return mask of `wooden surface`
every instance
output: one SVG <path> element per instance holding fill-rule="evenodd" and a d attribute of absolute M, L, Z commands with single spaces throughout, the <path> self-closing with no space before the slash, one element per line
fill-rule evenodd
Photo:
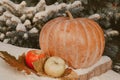
<path fill-rule="evenodd" d="M 79 79 L 77 80 L 88 80 L 93 77 L 98 76 L 99 76 L 104 73 L 111 69 L 112 63 L 111 59 L 110 61 L 106 62 L 105 63 L 100 65 L 96 67 L 91 71 L 85 74 L 81 75 L 79 75 Z"/>

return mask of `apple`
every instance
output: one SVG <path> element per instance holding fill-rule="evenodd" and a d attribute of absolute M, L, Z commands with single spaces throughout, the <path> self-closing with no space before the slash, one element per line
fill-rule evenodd
<path fill-rule="evenodd" d="M 34 62 L 40 59 L 45 57 L 45 55 L 43 51 L 41 50 L 33 49 L 28 50 L 25 54 L 27 55 L 25 55 L 25 59 L 26 63 L 29 68 L 34 69 L 33 66 L 33 62 Z"/>
<path fill-rule="evenodd" d="M 44 65 L 44 70 L 46 74 L 52 77 L 58 77 L 62 76 L 63 72 L 64 73 L 66 66 L 65 62 L 62 58 L 54 56 L 53 57 L 49 57 L 46 61 Z"/>

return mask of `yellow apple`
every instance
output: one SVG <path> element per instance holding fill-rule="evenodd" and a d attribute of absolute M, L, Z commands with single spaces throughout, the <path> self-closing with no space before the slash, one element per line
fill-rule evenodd
<path fill-rule="evenodd" d="M 44 69 L 46 74 L 52 77 L 58 77 L 62 76 L 62 75 L 64 72 L 66 67 L 65 62 L 62 58 L 54 56 L 49 58 L 48 58 L 46 62 L 45 61 Z"/>

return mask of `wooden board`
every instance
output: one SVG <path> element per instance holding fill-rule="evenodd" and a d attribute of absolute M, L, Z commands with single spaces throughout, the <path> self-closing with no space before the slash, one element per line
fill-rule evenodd
<path fill-rule="evenodd" d="M 106 62 L 103 64 L 101 64 L 96 67 L 91 71 L 85 74 L 81 75 L 80 74 L 78 80 L 88 80 L 93 77 L 98 76 L 106 72 L 111 69 L 112 63 L 111 59 L 110 61 Z"/>
<path fill-rule="evenodd" d="M 102 56 L 100 60 L 96 63 L 90 67 L 89 68 L 81 69 L 74 70 L 74 69 L 72 70 L 76 73 L 72 74 L 75 76 L 70 75 L 72 76 L 66 78 L 56 79 L 57 80 L 88 80 L 94 77 L 95 77 L 99 76 L 108 71 L 111 70 L 112 66 L 112 61 L 109 57 L 105 56 Z"/>

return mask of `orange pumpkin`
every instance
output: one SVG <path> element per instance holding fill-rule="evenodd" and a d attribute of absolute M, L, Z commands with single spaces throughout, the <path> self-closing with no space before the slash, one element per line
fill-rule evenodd
<path fill-rule="evenodd" d="M 46 53 L 51 56 L 58 56 L 64 59 L 68 64 L 70 66 L 74 68 L 86 68 L 96 63 L 101 57 L 103 53 L 104 49 L 105 40 L 104 39 L 104 34 L 100 26 L 94 21 L 90 19 L 84 18 L 75 18 L 75 19 L 70 16 L 71 17 L 59 17 L 52 20 L 45 24 L 41 31 L 40 36 L 40 40 L 39 38 L 40 44 L 40 46 L 42 50 Z M 71 14 L 69 13 L 68 13 L 69 15 Z"/>

